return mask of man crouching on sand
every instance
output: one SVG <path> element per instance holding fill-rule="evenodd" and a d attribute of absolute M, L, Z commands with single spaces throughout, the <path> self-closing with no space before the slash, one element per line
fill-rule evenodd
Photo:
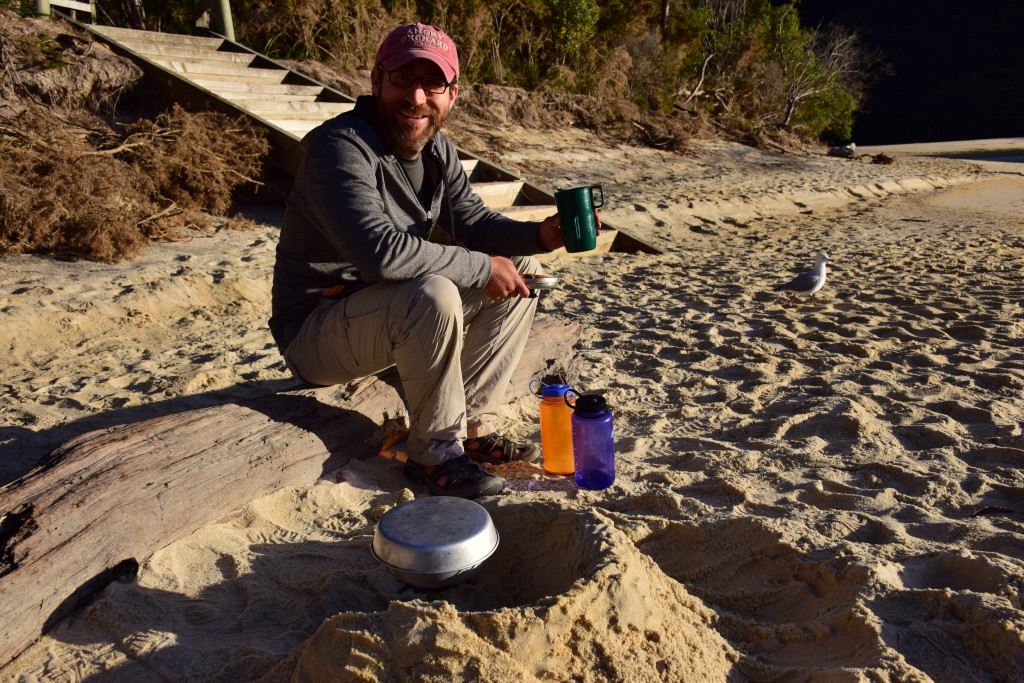
<path fill-rule="evenodd" d="M 458 94 L 459 63 L 454 42 L 439 28 L 413 23 L 393 30 L 379 47 L 371 74 L 373 96 L 360 96 L 354 109 L 321 125 L 303 139 L 305 154 L 288 201 L 275 264 L 270 329 L 291 371 L 305 382 L 323 385 L 344 383 L 396 364 L 406 396 L 410 419 L 405 476 L 427 485 L 433 494 L 473 498 L 500 492 L 505 484 L 475 464 L 538 460 L 538 448 L 513 442 L 494 433 L 490 423 L 523 351 L 537 305 L 521 275 L 542 273 L 532 255 L 563 246 L 557 215 L 540 222 L 517 222 L 486 208 L 469 183 L 452 142 L 440 131 Z M 450 236 L 451 245 L 427 240 L 436 222 Z"/>

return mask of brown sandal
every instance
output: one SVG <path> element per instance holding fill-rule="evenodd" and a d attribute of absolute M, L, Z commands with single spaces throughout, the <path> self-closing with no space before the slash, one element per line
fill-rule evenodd
<path fill-rule="evenodd" d="M 540 459 L 540 452 L 536 446 L 518 443 L 497 434 L 493 433 L 487 436 L 468 439 L 463 444 L 466 454 L 475 461 L 490 464 L 498 465 L 518 461 L 533 463 Z M 495 452 L 501 454 L 496 456 Z"/>

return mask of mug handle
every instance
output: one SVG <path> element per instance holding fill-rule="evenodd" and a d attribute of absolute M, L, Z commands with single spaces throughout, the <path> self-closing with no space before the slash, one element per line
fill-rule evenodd
<path fill-rule="evenodd" d="M 599 185 L 592 185 L 589 189 L 594 208 L 600 208 L 604 205 L 603 185 L 597 184 Z M 600 202 L 593 202 L 593 192 L 594 188 L 598 190 L 600 195 Z"/>

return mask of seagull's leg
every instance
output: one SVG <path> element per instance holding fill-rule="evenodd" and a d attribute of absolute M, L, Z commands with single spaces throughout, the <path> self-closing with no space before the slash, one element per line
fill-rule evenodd
<path fill-rule="evenodd" d="M 818 305 L 815 299 L 814 298 L 813 293 L 809 298 L 813 305 Z"/>
<path fill-rule="evenodd" d="M 790 298 L 787 305 L 790 306 L 792 306 L 794 304 L 794 300 L 796 295 L 797 294 L 793 293 Z"/>

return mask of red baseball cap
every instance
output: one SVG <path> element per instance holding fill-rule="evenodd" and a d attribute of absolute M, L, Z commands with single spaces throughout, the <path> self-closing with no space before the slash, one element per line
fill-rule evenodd
<path fill-rule="evenodd" d="M 454 42 L 439 28 L 418 23 L 398 27 L 387 36 L 378 49 L 375 62 L 388 70 L 393 70 L 417 58 L 427 59 L 435 63 L 442 71 L 447 81 L 452 82 L 458 78 L 459 69 L 457 51 Z"/>

